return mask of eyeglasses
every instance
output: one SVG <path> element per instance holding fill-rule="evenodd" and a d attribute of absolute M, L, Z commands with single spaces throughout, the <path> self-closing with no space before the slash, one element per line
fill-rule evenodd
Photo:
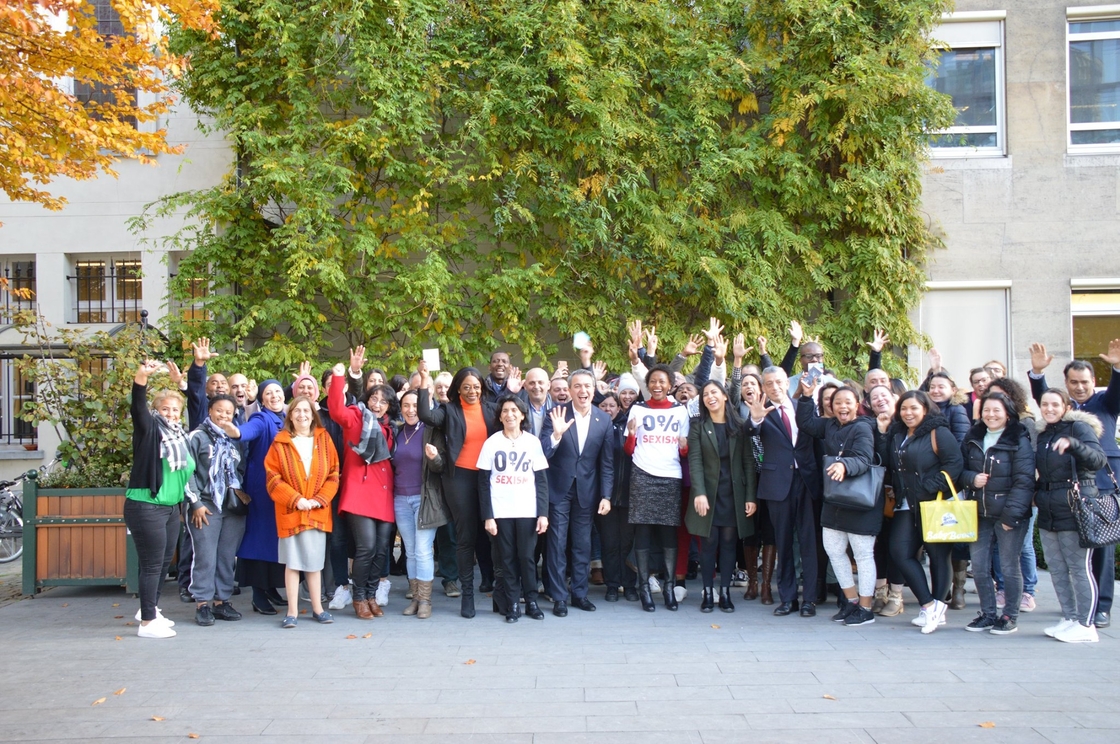
<path fill-rule="evenodd" d="M 813 361 L 823 361 L 823 353 L 819 353 L 813 354 L 806 353 L 799 356 L 802 360 Z"/>

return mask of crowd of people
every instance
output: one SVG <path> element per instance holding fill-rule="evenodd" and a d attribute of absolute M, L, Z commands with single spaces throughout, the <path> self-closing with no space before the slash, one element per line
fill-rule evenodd
<path fill-rule="evenodd" d="M 628 325 L 630 369 L 616 373 L 596 359 L 590 339 L 576 337 L 579 367 L 519 371 L 502 350 L 492 353 L 486 374 L 472 366 L 434 376 L 423 361 L 407 377 L 368 367 L 362 346 L 316 378 L 305 361 L 290 385 L 207 371 L 216 353 L 200 338 L 185 374 L 175 362 L 146 361 L 136 372 L 132 394 L 134 457 L 124 516 L 140 557 L 140 637 L 167 638 L 176 634 L 158 604 L 176 549 L 180 594 L 202 626 L 241 619 L 231 597 L 250 589 L 252 612 L 283 616 L 281 628 L 297 627 L 304 592 L 314 621 L 325 624 L 348 605 L 362 621 L 384 616 L 397 534 L 408 581 L 404 615 L 428 619 L 437 575 L 447 596 L 459 598 L 462 618 L 476 617 L 476 596 L 487 594 L 505 622 L 544 618 L 542 599 L 556 616 L 595 611 L 589 585 L 605 584 L 605 602 L 635 601 L 645 612 L 678 611 L 690 581 L 700 581 L 700 612 L 734 612 L 733 586 L 747 587 L 742 599 L 774 606 L 773 615 L 814 617 L 830 590 L 838 597 L 834 622 L 857 627 L 904 613 L 904 586 L 920 605 L 912 622 L 926 635 L 947 624 L 948 609 L 963 609 L 970 565 L 980 610 L 963 628 L 1002 636 L 1017 631 L 1020 613 L 1036 609 L 1035 523 L 1061 610 L 1061 621 L 1043 631 L 1061 642 L 1095 642 L 1110 622 L 1115 566 L 1112 547 L 1083 548 L 1069 494 L 1092 499 L 1117 489 L 1120 338 L 1099 355 L 1113 370 L 1099 391 L 1092 364 L 1076 359 L 1065 366 L 1063 387 L 1049 387 L 1045 374 L 1053 359 L 1042 344 L 1031 344 L 1027 387 L 994 360 L 970 370 L 965 391 L 931 350 L 929 375 L 913 390 L 881 368 L 887 335 L 875 332 L 863 380 L 840 379 L 827 368 L 824 347 L 791 322 L 789 349 L 776 365 L 759 336 L 757 365 L 742 334 L 729 341 L 714 318 L 666 364 L 659 355 L 656 328 Z M 923 531 L 922 504 L 956 491 L 977 505 L 977 540 L 967 543 L 932 542 Z M 150 393 L 152 376 L 164 373 L 171 382 Z"/>

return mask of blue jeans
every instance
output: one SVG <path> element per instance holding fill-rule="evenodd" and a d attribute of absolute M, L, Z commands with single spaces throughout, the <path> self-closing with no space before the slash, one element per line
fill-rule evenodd
<path fill-rule="evenodd" d="M 1033 538 L 1034 534 L 1034 529 L 1038 511 L 1037 507 L 1032 507 L 1032 513 L 1024 539 L 1020 561 L 1023 584 L 1023 593 L 1034 596 L 1038 580 L 1036 554 Z M 996 543 L 993 550 L 992 569 L 998 591 L 1004 591 L 1005 589 L 1003 573 L 1000 566 L 998 543 Z"/>
<path fill-rule="evenodd" d="M 1027 525 L 1022 524 L 1010 530 L 1005 530 L 1000 522 L 994 518 L 981 516 L 978 520 L 977 540 L 970 544 L 970 549 L 975 583 L 983 615 L 994 619 L 999 617 L 996 605 L 996 593 L 990 568 L 993 563 L 993 552 L 996 545 L 1002 545 L 1004 555 L 1013 558 L 1005 569 L 1007 581 L 1006 602 L 1003 613 L 1013 620 L 1017 619 L 1023 591 L 1023 582 L 1019 567 L 1019 555 Z"/>
<path fill-rule="evenodd" d="M 407 573 L 409 578 L 421 581 L 432 581 L 434 577 L 434 561 L 433 546 L 437 528 L 419 529 L 417 525 L 421 501 L 421 495 L 398 496 L 394 496 L 394 507 L 397 529 L 405 545 Z"/>

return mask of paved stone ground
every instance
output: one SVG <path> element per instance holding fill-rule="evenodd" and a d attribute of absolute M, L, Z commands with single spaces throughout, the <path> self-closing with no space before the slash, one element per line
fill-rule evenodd
<path fill-rule="evenodd" d="M 643 613 L 636 603 L 605 604 L 600 586 L 592 590 L 599 611 L 508 625 L 490 612 L 488 601 L 473 622 L 457 617 L 457 601 L 437 596 L 433 618 L 423 621 L 398 615 L 406 601 L 397 581 L 385 618 L 365 623 L 344 612 L 332 626 L 319 626 L 303 617 L 297 630 L 280 631 L 277 620 L 251 614 L 247 597 L 239 597 L 245 620 L 202 629 L 194 624 L 192 606 L 180 603 L 170 582 L 162 608 L 177 623 L 178 637 L 164 641 L 138 639 L 132 618 L 138 603 L 118 590 L 61 588 L 0 607 L 0 631 L 6 675 L 0 685 L 0 741 L 189 741 L 318 742 L 638 742 L 642 744 L 748 742 L 1018 742 L 1120 742 L 1120 641 L 1110 629 L 1096 645 L 1065 645 L 1042 636 L 1042 628 L 1056 621 L 1057 608 L 1047 574 L 1041 576 L 1038 611 L 1022 616 L 1020 632 L 1007 638 L 963 632 L 978 600 L 969 594 L 969 610 L 951 612 L 949 625 L 926 637 L 908 623 L 915 612 L 853 630 L 829 622 L 826 616 L 776 618 L 757 602 L 738 601 L 735 614 L 700 614 L 695 591 L 677 612 Z"/>

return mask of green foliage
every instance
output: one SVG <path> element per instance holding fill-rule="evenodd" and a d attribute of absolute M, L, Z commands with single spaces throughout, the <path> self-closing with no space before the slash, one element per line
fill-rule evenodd
<path fill-rule="evenodd" d="M 949 4 L 943 0 L 714 0 L 705 4 L 650 0 L 373 3 L 366 0 L 227 0 L 217 37 L 181 30 L 173 34 L 173 48 L 192 60 L 180 87 L 185 99 L 231 139 L 236 169 L 216 188 L 172 197 L 151 214 L 186 212 L 191 226 L 162 240 L 168 249 L 191 251 L 172 287 L 179 300 L 201 279 L 208 320 L 182 320 L 182 336 L 210 335 L 224 348 L 223 363 L 261 371 L 361 343 L 373 358 L 401 368 L 424 347 L 439 346 L 450 366 L 482 359 L 497 344 L 520 347 L 528 359 L 552 354 L 551 340 L 585 329 L 612 366 L 624 360 L 626 318 L 656 324 L 668 350 L 716 314 L 734 331 L 775 336 L 794 318 L 829 345 L 831 365 L 848 374 L 863 365 L 872 328 L 885 328 L 897 345 L 918 340 L 906 314 L 922 295 L 926 251 L 937 244 L 920 211 L 920 171 L 926 130 L 950 125 L 955 115 L 947 99 L 923 84 L 931 54 L 927 35 Z"/>
<path fill-rule="evenodd" d="M 163 342 L 153 330 L 143 331 L 139 324 L 124 326 L 112 333 L 101 331 L 92 333 L 64 328 L 54 332 L 46 321 L 40 317 L 21 317 L 18 327 L 24 334 L 24 343 L 38 350 L 38 356 L 26 355 L 16 362 L 25 379 L 35 382 L 35 400 L 25 402 L 20 415 L 23 420 L 36 424 L 51 424 L 61 441 L 56 452 L 62 466 L 42 478 L 41 487 L 116 487 L 126 483 L 132 462 L 132 425 L 130 413 L 131 389 L 135 372 L 141 360 L 163 356 Z"/>

